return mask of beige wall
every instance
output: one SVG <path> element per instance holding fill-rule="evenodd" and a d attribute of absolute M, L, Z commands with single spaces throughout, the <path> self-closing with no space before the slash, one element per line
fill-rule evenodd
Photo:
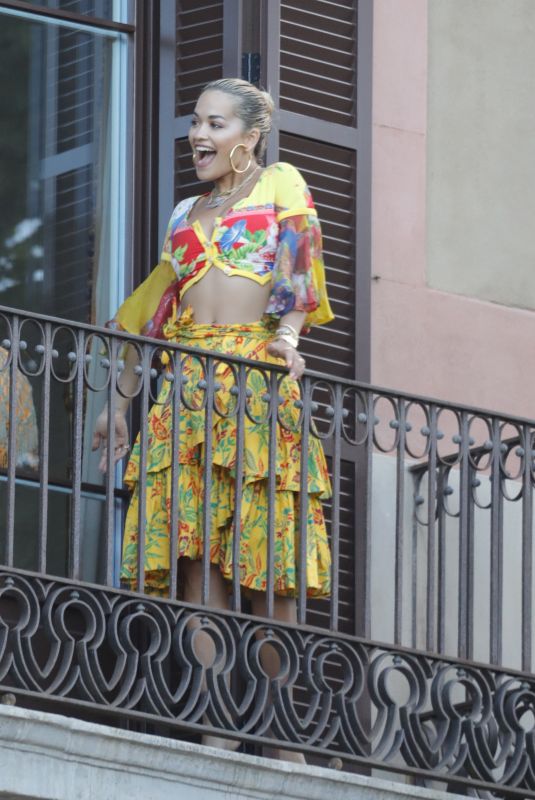
<path fill-rule="evenodd" d="M 427 273 L 429 285 L 435 288 L 520 307 L 535 309 L 535 0 L 429 0 L 428 11 L 427 246 Z"/>
<path fill-rule="evenodd" d="M 374 0 L 374 39 L 372 225 L 372 382 L 396 389 L 531 418 L 535 416 L 535 312 L 535 223 L 535 0 Z"/>

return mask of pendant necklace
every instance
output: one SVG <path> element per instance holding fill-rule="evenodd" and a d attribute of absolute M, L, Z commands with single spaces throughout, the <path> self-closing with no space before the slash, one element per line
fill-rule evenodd
<path fill-rule="evenodd" d="M 210 193 L 206 205 L 207 208 L 216 208 L 222 205 L 230 199 L 234 195 L 237 193 L 250 181 L 260 168 L 260 165 L 257 165 L 247 178 L 237 186 L 231 189 L 216 194 L 216 189 L 214 188 Z"/>

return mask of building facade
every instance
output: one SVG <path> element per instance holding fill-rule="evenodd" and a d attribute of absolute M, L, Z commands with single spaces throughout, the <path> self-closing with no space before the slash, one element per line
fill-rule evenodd
<path fill-rule="evenodd" d="M 310 771 L 323 790 L 368 797 L 406 791 L 373 780 L 385 771 L 403 776 L 413 796 L 432 797 L 434 792 L 511 792 L 511 796 L 535 797 L 533 753 L 533 493 L 530 353 L 526 346 L 535 332 L 532 219 L 534 209 L 532 76 L 535 9 L 529 0 L 27 0 L 0 0 L 0 598 L 0 690 L 23 708 L 5 712 L 5 726 L 33 728 L 47 770 L 54 758 L 44 751 L 51 711 L 87 720 L 74 725 L 78 760 L 86 740 L 99 740 L 91 720 L 136 732 L 135 747 L 150 761 L 152 735 L 166 738 L 173 775 L 190 758 L 190 797 L 218 790 L 199 784 L 203 755 L 194 742 L 211 728 L 242 740 L 251 755 L 281 739 L 323 768 L 342 765 L 353 779 Z M 187 135 L 196 96 L 210 80 L 240 75 L 269 89 L 278 107 L 266 161 L 289 161 L 300 169 L 312 190 L 322 225 L 328 288 L 336 320 L 302 339 L 310 375 L 303 381 L 300 426 L 323 441 L 334 489 L 326 508 L 333 559 L 333 596 L 326 604 L 298 597 L 298 624 L 286 630 L 252 618 L 235 589 L 228 615 L 183 607 L 175 593 L 159 601 L 120 589 L 118 579 L 122 527 L 127 499 L 119 469 L 101 476 L 90 443 L 92 424 L 120 377 L 123 338 L 101 328 L 124 298 L 156 265 L 168 218 L 177 201 L 198 191 Z M 155 342 L 137 341 L 143 365 L 131 425 L 142 434 L 155 385 L 168 377 L 154 367 Z M 197 615 L 211 632 L 220 660 L 200 678 L 189 620 Z M 286 671 L 268 683 L 258 666 L 258 640 L 275 638 Z M 244 763 L 242 791 L 269 797 L 285 782 L 275 765 L 263 785 L 255 787 Z M 123 765 L 130 757 L 121 733 L 105 733 Z M 286 796 L 304 797 L 305 768 L 292 777 Z M 217 392 L 207 360 L 206 409 Z M 236 366 L 236 398 L 251 390 Z M 239 755 L 219 765 L 226 776 L 239 769 Z M 180 378 L 180 351 L 171 350 L 176 387 Z M 5 740 L 5 763 L 12 770 L 17 758 Z M 272 415 L 276 392 L 265 393 Z M 101 776 L 111 767 L 99 753 Z"/>

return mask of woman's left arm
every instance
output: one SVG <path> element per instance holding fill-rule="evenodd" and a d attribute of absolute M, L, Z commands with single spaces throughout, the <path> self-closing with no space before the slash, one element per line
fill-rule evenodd
<path fill-rule="evenodd" d="M 284 359 L 291 378 L 297 380 L 302 376 L 305 368 L 305 360 L 299 353 L 297 348 L 299 335 L 305 321 L 306 316 L 306 312 L 296 311 L 292 311 L 281 317 L 276 336 L 268 346 L 268 350 L 271 355 Z"/>
<path fill-rule="evenodd" d="M 274 339 L 268 349 L 271 354 L 284 359 L 293 379 L 299 379 L 305 368 L 305 361 L 298 351 L 299 334 L 304 325 L 322 324 L 334 318 L 327 299 L 323 263 L 321 230 L 310 192 L 303 178 L 295 168 L 288 164 L 277 164 L 275 206 L 280 210 L 277 216 L 279 235 L 277 251 L 273 271 L 273 286 L 266 313 L 279 318 L 279 325 Z"/>

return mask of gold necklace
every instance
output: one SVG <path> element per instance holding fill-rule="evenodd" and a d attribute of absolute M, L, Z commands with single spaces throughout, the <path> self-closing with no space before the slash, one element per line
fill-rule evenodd
<path fill-rule="evenodd" d="M 250 175 L 237 186 L 225 191 L 217 193 L 215 187 L 212 190 L 206 203 L 206 208 L 215 208 L 221 206 L 246 185 L 250 181 L 260 168 L 260 165 L 257 165 Z"/>

